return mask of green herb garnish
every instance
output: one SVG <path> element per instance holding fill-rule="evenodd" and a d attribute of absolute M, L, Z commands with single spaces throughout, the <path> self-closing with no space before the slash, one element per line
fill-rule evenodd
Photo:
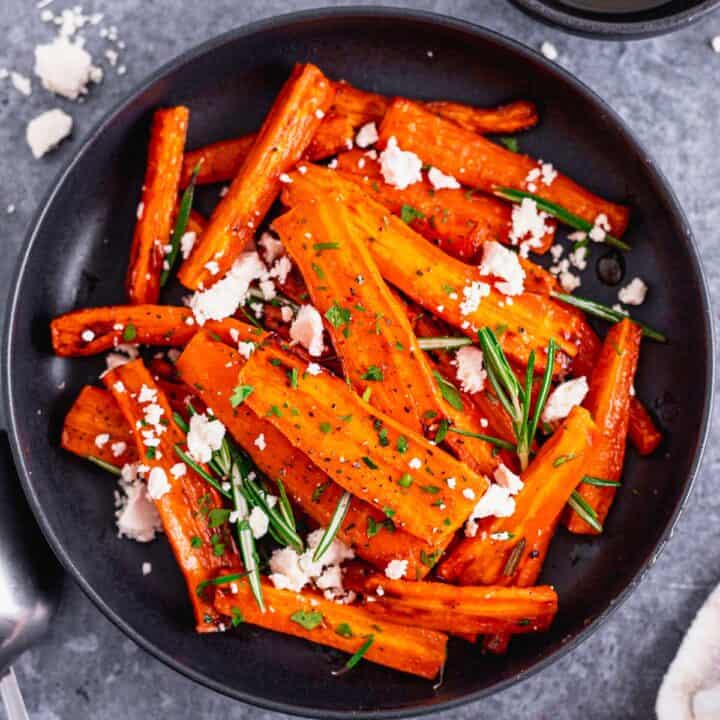
<path fill-rule="evenodd" d="M 413 220 L 418 219 L 425 219 L 425 214 L 408 204 L 402 204 L 401 211 L 400 215 L 403 222 L 410 224 Z"/>
<path fill-rule="evenodd" d="M 353 668 L 358 664 L 373 644 L 374 640 L 374 635 L 370 634 L 360 647 L 349 659 L 341 669 L 336 671 L 332 671 L 332 675 L 336 677 L 340 676 L 351 670 Z"/>
<path fill-rule="evenodd" d="M 290 616 L 290 620 L 298 624 L 307 630 L 312 630 L 322 624 L 324 617 L 322 613 L 318 611 L 308 611 L 298 610 Z"/>
<path fill-rule="evenodd" d="M 457 388 L 437 371 L 433 371 L 433 375 L 438 383 L 439 388 L 442 396 L 452 407 L 459 411 L 463 411 L 464 407 L 461 396 Z"/>
<path fill-rule="evenodd" d="M 595 511 L 577 491 L 573 491 L 568 501 L 568 505 L 573 509 L 578 516 L 599 533 L 603 533 L 603 528 L 599 521 Z"/>
<path fill-rule="evenodd" d="M 313 561 L 318 562 L 330 547 L 339 529 L 347 514 L 352 498 L 352 494 L 346 491 L 341 497 L 336 507 L 325 531 L 313 554 Z"/>
<path fill-rule="evenodd" d="M 252 393 L 254 388 L 249 385 L 239 385 L 234 388 L 230 399 L 230 403 L 233 408 L 237 408 Z"/>

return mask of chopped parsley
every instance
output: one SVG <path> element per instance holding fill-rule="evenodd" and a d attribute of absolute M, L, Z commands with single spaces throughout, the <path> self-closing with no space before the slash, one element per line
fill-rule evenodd
<path fill-rule="evenodd" d="M 317 627 L 322 623 L 324 618 L 322 613 L 317 611 L 308 611 L 298 610 L 290 616 L 290 620 L 298 624 L 307 630 L 312 630 Z"/>
<path fill-rule="evenodd" d="M 122 338 L 124 342 L 131 342 L 135 339 L 137 335 L 137 331 L 136 326 L 132 324 L 127 324 L 123 331 Z"/>
<path fill-rule="evenodd" d="M 349 323 L 351 319 L 351 313 L 348 309 L 344 308 L 336 301 L 334 301 L 331 307 L 325 312 L 325 317 L 332 326 L 336 328 L 339 328 Z"/>
<path fill-rule="evenodd" d="M 408 204 L 403 204 L 401 208 L 401 217 L 402 221 L 408 224 L 417 219 L 425 219 L 425 214 Z"/>
<path fill-rule="evenodd" d="M 384 377 L 383 373 L 381 368 L 376 365 L 370 365 L 365 373 L 361 377 L 362 380 L 375 381 L 383 381 Z"/>
<path fill-rule="evenodd" d="M 230 399 L 230 403 L 233 408 L 237 407 L 244 402 L 244 401 L 253 391 L 253 387 L 249 385 L 239 385 L 234 388 Z"/>

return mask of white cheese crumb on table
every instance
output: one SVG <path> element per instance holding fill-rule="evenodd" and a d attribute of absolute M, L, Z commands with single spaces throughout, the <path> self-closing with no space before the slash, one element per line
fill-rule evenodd
<path fill-rule="evenodd" d="M 60 109 L 52 109 L 37 116 L 28 123 L 26 130 L 26 139 L 35 158 L 39 159 L 55 147 L 71 133 L 73 125 L 72 117 Z"/>

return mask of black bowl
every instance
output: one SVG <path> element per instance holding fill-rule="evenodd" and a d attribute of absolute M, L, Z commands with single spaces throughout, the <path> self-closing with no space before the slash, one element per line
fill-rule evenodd
<path fill-rule="evenodd" d="M 275 710 L 318 717 L 384 717 L 419 714 L 482 698 L 548 665 L 587 637 L 636 586 L 665 543 L 691 487 L 705 437 L 711 397 L 712 343 L 708 298 L 690 230 L 672 192 L 646 153 L 611 109 L 572 76 L 525 47 L 478 27 L 439 16 L 394 9 L 357 8 L 314 11 L 267 20 L 229 33 L 187 53 L 153 75 L 95 129 L 58 180 L 33 223 L 10 297 L 2 381 L 17 469 L 38 520 L 58 557 L 97 606 L 132 638 L 163 661 L 193 679 L 230 696 Z M 96 382 L 103 359 L 68 360 L 51 356 L 47 323 L 53 315 L 78 307 L 123 302 L 123 277 L 143 173 L 148 129 L 152 111 L 162 104 L 186 103 L 191 107 L 190 147 L 255 130 L 296 60 L 313 61 L 333 76 L 376 91 L 489 105 L 526 97 L 538 103 L 542 123 L 520 139 L 522 150 L 547 159 L 603 196 L 632 204 L 630 272 L 641 272 L 652 288 L 647 303 L 638 309 L 638 318 L 669 333 L 671 345 L 645 344 L 637 386 L 639 395 L 659 411 L 668 436 L 662 451 L 646 460 L 629 453 L 623 490 L 601 538 L 589 540 L 558 533 L 542 579 L 557 585 L 561 610 L 550 633 L 515 640 L 505 657 L 487 657 L 471 644 L 452 641 L 444 683 L 436 692 L 430 683 L 364 662 L 341 679 L 328 674 L 344 661 L 338 653 L 295 639 L 247 627 L 222 635 L 196 636 L 184 585 L 167 545 L 162 540 L 145 547 L 116 539 L 113 521 L 112 478 L 58 448 L 63 416 L 82 384 Z M 604 302 L 614 303 L 614 293 L 588 275 L 583 292 Z M 143 561 L 152 561 L 153 574 L 141 578 L 139 570 Z"/>
<path fill-rule="evenodd" d="M 678 30 L 706 16 L 720 5 L 720 0 L 511 0 L 514 4 L 533 17 L 551 26 L 567 30 L 574 34 L 611 40 L 624 40 L 655 36 Z"/>

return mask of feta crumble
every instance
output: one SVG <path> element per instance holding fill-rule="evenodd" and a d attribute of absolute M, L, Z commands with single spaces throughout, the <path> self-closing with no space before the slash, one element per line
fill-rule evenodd
<path fill-rule="evenodd" d="M 402 578 L 406 575 L 408 566 L 408 560 L 394 559 L 390 561 L 385 569 L 385 574 L 389 579 L 398 580 Z"/>
<path fill-rule="evenodd" d="M 323 327 L 322 318 L 316 308 L 311 305 L 303 305 L 300 308 L 290 328 L 289 332 L 291 340 L 299 343 L 305 347 L 310 355 L 314 357 L 320 357 L 324 349 L 323 336 Z"/>
<path fill-rule="evenodd" d="M 457 372 L 456 376 L 463 391 L 472 394 L 477 393 L 483 390 L 487 376 L 486 372 L 483 365 L 483 353 L 479 348 L 472 346 L 467 346 L 459 349 L 456 354 L 454 361 L 457 367 Z"/>
<path fill-rule="evenodd" d="M 369 122 L 361 127 L 356 136 L 355 141 L 357 146 L 364 149 L 372 145 L 377 142 L 379 138 L 375 122 Z"/>
<path fill-rule="evenodd" d="M 143 561 L 141 570 L 143 576 L 146 576 L 152 573 L 152 564 L 149 562 L 144 562 Z"/>
<path fill-rule="evenodd" d="M 520 264 L 517 254 L 495 241 L 490 241 L 483 244 L 483 258 L 478 270 L 484 275 L 490 275 L 501 278 L 504 282 L 495 282 L 495 287 L 503 294 L 513 296 L 522 294 L 524 290 L 525 271 Z"/>
<path fill-rule="evenodd" d="M 270 232 L 263 232 L 257 244 L 262 248 L 265 262 L 270 265 L 277 259 L 283 255 L 285 251 L 282 242 L 274 237 Z"/>
<path fill-rule="evenodd" d="M 190 255 L 192 250 L 195 245 L 197 238 L 197 233 L 193 231 L 188 231 L 183 234 L 180 240 L 180 244 L 181 254 L 183 259 L 187 259 Z"/>
<path fill-rule="evenodd" d="M 512 225 L 509 237 L 512 244 L 520 246 L 520 252 L 523 257 L 527 256 L 529 250 L 541 246 L 544 236 L 552 229 L 546 223 L 549 216 L 538 209 L 537 203 L 532 198 L 523 198 L 520 204 L 513 205 L 511 217 Z"/>
<path fill-rule="evenodd" d="M 558 421 L 567 417 L 572 408 L 582 403 L 589 389 L 586 377 L 582 376 L 565 382 L 557 386 L 553 391 L 548 398 L 541 417 L 543 422 L 550 423 Z"/>
<path fill-rule="evenodd" d="M 259 539 L 263 537 L 267 534 L 269 527 L 269 517 L 260 507 L 256 506 L 251 509 L 248 519 L 248 523 L 254 538 Z"/>
<path fill-rule="evenodd" d="M 515 495 L 520 492 L 524 486 L 524 484 L 520 477 L 509 469 L 504 463 L 500 463 L 494 472 L 493 476 L 496 483 L 507 490 L 511 495 Z"/>
<path fill-rule="evenodd" d="M 428 172 L 428 179 L 435 190 L 446 189 L 459 189 L 461 186 L 455 177 L 445 174 L 435 167 L 431 167 Z"/>
<path fill-rule="evenodd" d="M 385 181 L 398 189 L 402 190 L 413 184 L 422 180 L 422 175 L 421 171 L 423 163 L 415 153 L 401 150 L 398 146 L 396 139 L 393 135 L 388 141 L 386 148 L 380 155 L 380 162 L 381 172 Z"/>
<path fill-rule="evenodd" d="M 150 471 L 147 488 L 148 496 L 152 499 L 157 500 L 163 497 L 166 493 L 170 491 L 171 487 L 166 474 L 162 467 L 155 466 Z"/>
<path fill-rule="evenodd" d="M 76 99 L 87 92 L 87 86 L 93 77 L 98 77 L 97 70 L 92 64 L 92 57 L 82 46 L 80 42 L 71 42 L 65 37 L 61 35 L 48 44 L 38 45 L 35 49 L 35 73 L 41 80 L 43 87 L 52 92 L 72 100 Z"/>
<path fill-rule="evenodd" d="M 468 286 L 464 287 L 462 291 L 464 299 L 460 304 L 459 308 L 462 315 L 465 316 L 474 313 L 478 308 L 482 299 L 490 294 L 491 287 L 486 283 L 479 281 L 474 281 Z"/>
<path fill-rule="evenodd" d="M 225 426 L 217 419 L 210 420 L 205 413 L 193 415 L 190 420 L 187 438 L 188 453 L 197 463 L 206 463 L 211 460 L 213 452 L 219 450 L 225 435 Z"/>
<path fill-rule="evenodd" d="M 648 288 L 645 282 L 640 277 L 634 277 L 628 285 L 620 289 L 618 293 L 618 299 L 623 303 L 627 305 L 641 305 L 645 300 Z"/>
<path fill-rule="evenodd" d="M 513 515 L 515 511 L 516 504 L 508 489 L 498 484 L 490 484 L 487 490 L 479 501 L 475 506 L 465 525 L 465 533 L 467 537 L 475 537 L 478 529 L 478 520 L 489 517 L 509 517 Z"/>
<path fill-rule="evenodd" d="M 154 539 L 157 532 L 162 532 L 163 526 L 158 513 L 154 505 L 148 497 L 147 490 L 145 483 L 137 477 L 137 465 L 127 465 L 122 468 L 122 473 L 118 481 L 118 488 L 115 495 L 116 509 L 115 515 L 118 537 L 123 537 L 140 542 L 148 542 Z"/>
<path fill-rule="evenodd" d="M 71 133 L 73 125 L 72 117 L 60 109 L 53 109 L 42 113 L 31 120 L 26 127 L 26 139 L 34 157 L 38 159 L 54 148 Z"/>
<path fill-rule="evenodd" d="M 265 450 L 267 446 L 265 438 L 264 433 L 260 433 L 254 440 L 254 445 L 260 449 L 261 451 Z"/>
<path fill-rule="evenodd" d="M 309 363 L 306 369 L 307 374 L 314 376 L 321 374 L 322 370 L 322 366 L 316 363 Z"/>
<path fill-rule="evenodd" d="M 548 41 L 544 41 L 541 45 L 540 49 L 543 56 L 552 61 L 557 60 L 558 56 L 558 51 L 554 44 Z"/>

